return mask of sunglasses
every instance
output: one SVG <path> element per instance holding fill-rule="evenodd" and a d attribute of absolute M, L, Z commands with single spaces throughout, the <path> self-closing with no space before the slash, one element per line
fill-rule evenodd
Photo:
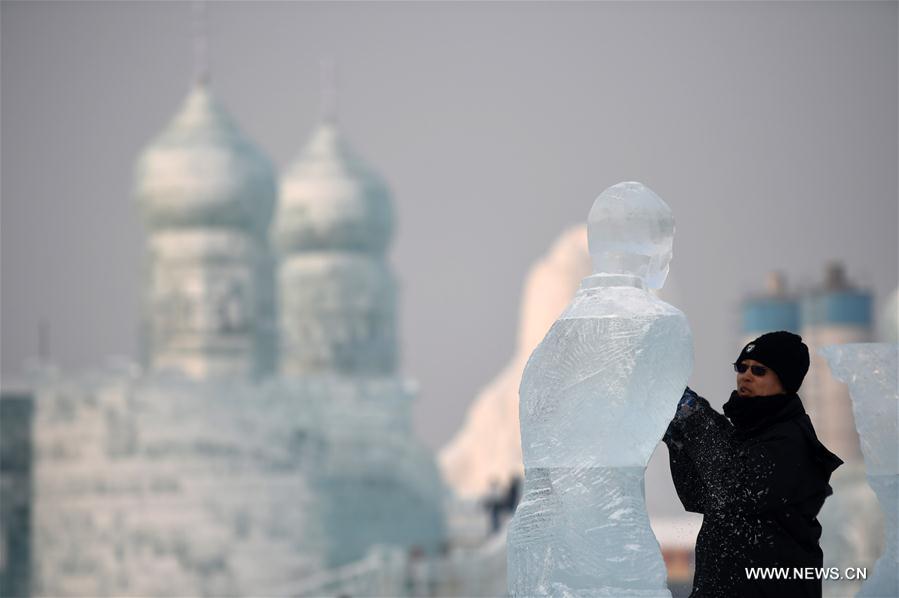
<path fill-rule="evenodd" d="M 734 363 L 734 371 L 741 374 L 746 372 L 747 370 L 751 370 L 752 374 L 757 377 L 762 377 L 766 375 L 768 371 L 767 367 L 758 365 L 754 365 L 750 366 L 744 363 Z"/>

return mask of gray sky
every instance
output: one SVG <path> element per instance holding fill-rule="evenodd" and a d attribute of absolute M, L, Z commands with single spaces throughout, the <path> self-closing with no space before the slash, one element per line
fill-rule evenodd
<path fill-rule="evenodd" d="M 874 290 L 879 304 L 897 284 L 897 3 L 348 3 L 228 2 L 207 7 L 213 90 L 249 136 L 282 168 L 297 155 L 318 119 L 320 58 L 333 55 L 339 65 L 341 126 L 358 151 L 391 183 L 399 221 L 391 261 L 402 282 L 401 327 L 405 372 L 422 385 L 415 419 L 421 437 L 439 448 L 461 424 L 469 402 L 508 360 L 514 347 L 520 295 L 526 271 L 566 226 L 585 220 L 593 200 L 604 188 L 622 180 L 641 180 L 669 202 L 678 223 L 672 272 L 673 300 L 687 315 L 694 331 L 696 364 L 691 384 L 719 405 L 732 387 L 740 298 L 761 286 L 766 271 L 779 267 L 793 284 L 809 285 L 820 279 L 826 260 L 841 259 L 853 279 Z M 192 5 L 172 2 L 2 2 L 2 22 L 2 374 L 7 381 L 20 370 L 25 356 L 36 354 L 38 321 L 50 322 L 52 356 L 69 371 L 100 364 L 110 354 L 136 354 L 139 276 L 142 235 L 130 189 L 136 153 L 166 124 L 188 91 L 192 73 Z"/>

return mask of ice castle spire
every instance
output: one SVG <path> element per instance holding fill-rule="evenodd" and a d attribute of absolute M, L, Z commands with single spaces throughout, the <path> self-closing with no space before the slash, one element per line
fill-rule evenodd
<path fill-rule="evenodd" d="M 398 356 L 395 327 L 395 282 L 385 257 L 393 232 L 393 216 L 388 188 L 381 178 L 359 159 L 344 140 L 335 123 L 332 98 L 323 102 L 323 120 L 304 149 L 283 175 L 273 230 L 273 241 L 279 255 L 279 294 L 280 370 L 287 374 L 326 372 L 349 374 L 390 374 L 395 370 Z M 334 95 L 332 82 L 325 84 L 325 95 Z"/>
<path fill-rule="evenodd" d="M 266 238 L 276 196 L 274 169 L 268 159 L 245 137 L 212 94 L 208 85 L 208 69 L 198 50 L 196 79 L 190 92 L 170 124 L 145 148 L 137 160 L 134 193 L 144 218 L 148 239 L 143 318 L 144 353 L 151 369 L 176 369 L 195 377 L 245 375 L 270 369 L 274 351 L 273 274 Z"/>
<path fill-rule="evenodd" d="M 330 58 L 326 58 L 321 61 L 320 67 L 321 79 L 321 117 L 324 122 L 336 124 L 338 115 L 338 96 L 336 62 Z"/>
<path fill-rule="evenodd" d="M 210 80 L 210 71 L 208 53 L 208 37 L 206 32 L 207 24 L 206 5 L 204 1 L 197 1 L 193 2 L 194 28 L 194 79 L 195 83 L 203 85 L 208 85 Z"/>

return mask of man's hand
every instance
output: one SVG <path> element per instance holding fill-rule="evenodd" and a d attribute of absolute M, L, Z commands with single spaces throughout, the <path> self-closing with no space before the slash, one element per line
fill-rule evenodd
<path fill-rule="evenodd" d="M 678 407 L 675 416 L 676 419 L 683 419 L 693 414 L 696 410 L 696 404 L 700 397 L 687 386 L 678 404 Z"/>

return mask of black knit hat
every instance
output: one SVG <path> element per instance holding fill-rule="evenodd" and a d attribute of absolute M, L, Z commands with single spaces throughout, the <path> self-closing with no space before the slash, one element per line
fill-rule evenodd
<path fill-rule="evenodd" d="M 735 364 L 747 359 L 758 361 L 773 370 L 778 376 L 786 393 L 795 393 L 799 388 L 809 368 L 809 357 L 808 348 L 802 341 L 801 336 L 785 331 L 779 331 L 764 334 L 746 345 L 740 354 Z"/>

